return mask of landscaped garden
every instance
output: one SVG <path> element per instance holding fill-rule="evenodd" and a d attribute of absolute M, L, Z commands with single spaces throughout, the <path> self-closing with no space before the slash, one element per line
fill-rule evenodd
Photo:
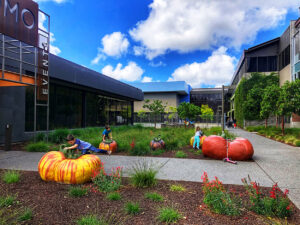
<path fill-rule="evenodd" d="M 209 179 L 205 172 L 202 176 L 202 183 L 192 182 L 160 181 L 156 179 L 157 167 L 141 161 L 132 168 L 130 178 L 122 178 L 122 167 L 113 169 L 111 173 L 106 173 L 103 169 L 103 165 L 94 171 L 91 182 L 80 185 L 70 185 L 43 181 L 37 172 L 0 171 L 0 224 L 74 224 L 83 225 L 106 224 L 205 224 L 300 224 L 300 211 L 287 199 L 288 189 L 283 193 L 279 190 L 276 184 L 271 188 L 264 188 L 248 178 L 243 179 L 244 185 L 222 185 L 222 178 Z"/>
<path fill-rule="evenodd" d="M 288 144 L 300 147 L 300 128 L 285 128 L 285 135 L 282 135 L 282 131 L 281 128 L 274 126 L 267 126 L 269 127 L 261 126 L 250 126 L 246 127 L 246 130 L 250 132 L 256 132 L 260 135 L 262 135 L 268 138 Z"/>
<path fill-rule="evenodd" d="M 184 158 L 189 158 L 208 159 L 203 156 L 202 151 L 193 149 L 190 145 L 190 140 L 193 135 L 194 137 L 195 132 L 194 128 L 176 127 L 169 128 L 169 127 L 158 129 L 137 125 L 135 126 L 122 126 L 112 127 L 113 139 L 118 143 L 117 152 L 112 154 L 122 155 L 145 156 L 173 157 Z M 36 142 L 29 142 L 24 145 L 14 146 L 15 150 L 21 150 L 46 152 L 48 151 L 59 150 L 60 144 L 66 144 L 65 138 L 69 134 L 73 134 L 75 137 L 88 142 L 97 147 L 102 140 L 101 136 L 103 128 L 93 127 L 94 128 L 76 129 L 71 130 L 65 129 L 58 129 L 51 132 L 48 138 L 48 142 L 46 142 L 46 137 L 44 133 L 41 133 L 36 136 Z M 158 136 L 165 142 L 165 148 L 154 150 L 150 147 L 150 142 Z M 204 128 L 202 130 L 206 136 L 213 135 L 221 135 L 222 131 L 220 127 L 215 127 L 208 129 Z M 234 135 L 225 130 L 226 137 L 230 138 L 234 138 Z"/>

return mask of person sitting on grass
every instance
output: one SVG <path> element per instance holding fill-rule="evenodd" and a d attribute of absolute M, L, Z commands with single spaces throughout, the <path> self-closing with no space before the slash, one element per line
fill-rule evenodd
<path fill-rule="evenodd" d="M 66 139 L 67 139 L 67 142 L 73 146 L 67 147 L 65 147 L 64 150 L 75 149 L 79 149 L 83 155 L 86 154 L 90 153 L 88 152 L 91 151 L 97 153 L 105 153 L 110 155 L 111 153 L 111 151 L 102 150 L 95 147 L 89 143 L 87 142 L 85 142 L 79 139 L 75 139 L 75 137 L 73 135 L 69 134 Z"/>
<path fill-rule="evenodd" d="M 102 136 L 103 142 L 104 142 L 109 139 L 112 140 L 112 132 L 109 125 L 105 125 L 105 128 L 103 132 L 102 131 Z"/>
<path fill-rule="evenodd" d="M 200 129 L 200 127 L 198 127 L 197 126 L 196 131 L 194 138 L 193 147 L 195 150 L 195 146 L 197 143 L 197 149 L 199 149 L 200 141 L 200 137 L 203 136 L 203 133 Z"/>

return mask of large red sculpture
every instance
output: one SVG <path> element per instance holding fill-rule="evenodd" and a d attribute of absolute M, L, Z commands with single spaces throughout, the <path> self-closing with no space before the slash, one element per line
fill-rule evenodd
<path fill-rule="evenodd" d="M 238 137 L 232 141 L 228 141 L 228 156 L 230 158 L 233 160 L 241 161 L 251 159 L 254 153 L 253 147 L 249 140 L 244 138 Z M 202 151 L 205 156 L 216 159 L 224 159 L 227 155 L 227 145 L 226 141 L 223 137 L 214 135 L 206 137 L 203 143 L 202 150 Z"/>

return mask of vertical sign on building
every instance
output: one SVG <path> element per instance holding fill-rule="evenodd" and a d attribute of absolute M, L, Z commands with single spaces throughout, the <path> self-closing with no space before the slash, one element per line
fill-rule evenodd
<path fill-rule="evenodd" d="M 48 101 L 49 89 L 49 72 L 48 74 L 49 68 L 49 42 L 48 38 L 41 38 L 41 47 L 38 51 L 38 65 L 37 84 L 37 100 L 40 101 Z"/>

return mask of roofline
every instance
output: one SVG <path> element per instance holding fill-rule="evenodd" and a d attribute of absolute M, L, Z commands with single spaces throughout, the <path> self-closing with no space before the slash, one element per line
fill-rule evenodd
<path fill-rule="evenodd" d="M 300 17 L 296 20 L 295 25 L 295 27 L 298 27 L 300 24 Z"/>
<path fill-rule="evenodd" d="M 279 37 L 272 39 L 268 41 L 262 43 L 254 46 L 248 49 L 244 49 L 242 56 L 240 58 L 239 63 L 238 63 L 235 71 L 230 82 L 230 84 L 231 86 L 233 82 L 236 77 L 237 74 L 240 69 L 240 68 L 244 61 L 245 57 L 246 54 L 257 49 L 261 48 L 274 43 L 280 41 L 280 37 Z"/>

